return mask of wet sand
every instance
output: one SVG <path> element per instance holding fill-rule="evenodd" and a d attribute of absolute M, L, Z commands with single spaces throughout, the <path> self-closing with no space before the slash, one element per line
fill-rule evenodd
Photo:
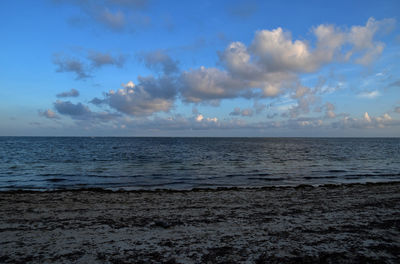
<path fill-rule="evenodd" d="M 0 193 L 0 263 L 287 263 L 400 263 L 400 183 L 383 184 L 355 184 L 334 186 L 328 185 L 319 187 L 303 186 L 295 188 L 224 189 L 214 190 L 132 192 L 122 191 L 117 192 L 94 190 L 43 192 L 28 192 L 20 191 Z"/>

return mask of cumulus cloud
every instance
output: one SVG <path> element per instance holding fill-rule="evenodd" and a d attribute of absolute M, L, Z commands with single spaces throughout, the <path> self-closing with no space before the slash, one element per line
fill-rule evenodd
<path fill-rule="evenodd" d="M 370 17 L 365 26 L 355 26 L 348 30 L 341 29 L 331 25 L 320 25 L 311 29 L 316 42 L 301 40 L 293 40 L 290 32 L 280 28 L 269 30 L 260 30 L 256 32 L 253 40 L 248 47 L 242 42 L 231 42 L 224 51 L 218 53 L 219 63 L 224 69 L 203 67 L 182 72 L 183 89 L 182 94 L 185 100 L 191 102 L 197 102 L 237 97 L 257 98 L 264 97 L 275 97 L 294 90 L 297 97 L 304 110 L 306 101 L 310 102 L 314 100 L 307 89 L 299 83 L 299 74 L 315 72 L 328 63 L 350 61 L 366 65 L 372 62 L 382 51 L 384 47 L 381 42 L 375 41 L 375 36 L 379 33 L 384 33 L 390 31 L 388 26 L 394 23 L 394 19 L 389 19 L 378 21 Z M 303 98 L 306 92 L 308 99 Z"/>
<path fill-rule="evenodd" d="M 308 72 L 314 70 L 316 66 L 312 62 L 312 57 L 310 49 L 307 43 L 299 40 L 293 41 L 292 40 L 290 32 L 284 32 L 282 28 L 278 28 L 273 30 L 261 30 L 257 31 L 251 46 L 252 51 L 257 57 L 260 63 L 264 66 L 267 71 L 275 72 L 276 71 L 304 71 Z"/>
<path fill-rule="evenodd" d="M 59 116 L 53 111 L 49 109 L 45 110 L 39 110 L 38 112 L 39 116 L 45 117 L 51 119 L 59 119 Z"/>
<path fill-rule="evenodd" d="M 192 102 L 200 102 L 204 100 L 210 100 L 232 98 L 239 96 L 243 90 L 245 84 L 240 80 L 234 79 L 231 75 L 224 71 L 214 68 L 210 68 L 200 67 L 200 69 L 187 71 L 182 72 L 180 80 L 182 85 L 181 92 L 185 101 Z"/>
<path fill-rule="evenodd" d="M 58 66 L 57 67 L 56 72 L 71 72 L 75 74 L 76 79 L 85 79 L 91 77 L 88 73 L 88 70 L 84 65 L 79 59 L 69 57 L 59 54 L 55 54 L 53 57 L 53 63 Z"/>
<path fill-rule="evenodd" d="M 166 76 L 156 78 L 152 76 L 144 77 L 138 76 L 139 83 L 136 85 L 131 81 L 124 86 L 124 88 L 116 90 L 111 90 L 105 94 L 105 98 L 100 102 L 106 104 L 118 111 L 129 115 L 138 116 L 145 116 L 150 115 L 156 112 L 162 112 L 160 111 L 168 112 L 173 106 L 176 94 L 177 93 L 175 80 Z M 95 98 L 95 103 L 99 103 L 100 101 Z"/>
<path fill-rule="evenodd" d="M 352 46 L 352 50 L 347 53 L 348 57 L 358 52 L 358 56 L 355 61 L 363 65 L 368 65 L 377 57 L 381 54 L 384 48 L 384 44 L 381 42 L 375 41 L 374 38 L 377 33 L 386 33 L 390 32 L 393 28 L 395 24 L 395 19 L 385 19 L 378 21 L 371 17 L 368 20 L 365 26 L 352 26 L 350 31 L 348 34 L 348 41 Z"/>
<path fill-rule="evenodd" d="M 169 75 L 174 73 L 178 73 L 179 70 L 178 65 L 178 61 L 172 59 L 165 51 L 161 50 L 156 50 L 156 51 L 145 53 L 140 55 L 141 59 L 143 59 L 146 66 L 147 67 L 157 72 L 161 72 L 165 74 L 165 75 Z"/>
<path fill-rule="evenodd" d="M 74 89 L 72 89 L 69 91 L 63 92 L 56 95 L 56 97 L 60 98 L 71 97 L 78 97 L 80 95 L 78 90 Z"/>

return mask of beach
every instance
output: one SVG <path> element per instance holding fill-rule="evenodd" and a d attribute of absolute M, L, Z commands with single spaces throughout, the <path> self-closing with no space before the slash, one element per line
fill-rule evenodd
<path fill-rule="evenodd" d="M 157 190 L 153 191 L 110 191 L 98 189 L 37 192 L 31 191 L 12 191 L 0 193 L 0 263 L 315 263 L 398 263 L 400 259 L 400 182 L 393 183 L 344 184 L 336 185 L 284 187 L 197 189 L 186 191 Z"/>

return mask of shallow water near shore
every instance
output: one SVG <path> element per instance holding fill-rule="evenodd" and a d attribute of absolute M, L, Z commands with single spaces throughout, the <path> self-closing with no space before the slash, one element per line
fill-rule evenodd
<path fill-rule="evenodd" d="M 0 137 L 0 190 L 14 190 L 18 189 L 41 190 L 90 188 L 120 189 L 179 189 L 229 187 L 294 186 L 302 184 L 316 185 L 326 184 L 400 181 L 400 138 L 394 138 L 127 138 L 51 137 Z"/>

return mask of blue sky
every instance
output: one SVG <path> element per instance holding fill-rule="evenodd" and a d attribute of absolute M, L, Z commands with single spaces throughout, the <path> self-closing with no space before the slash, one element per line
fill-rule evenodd
<path fill-rule="evenodd" d="M 168 1 L 146 0 L 45 0 L 41 1 L 0 1 L 1 34 L 0 65 L 0 135 L 85 136 L 400 136 L 400 56 L 399 1 L 293 1 Z"/>

